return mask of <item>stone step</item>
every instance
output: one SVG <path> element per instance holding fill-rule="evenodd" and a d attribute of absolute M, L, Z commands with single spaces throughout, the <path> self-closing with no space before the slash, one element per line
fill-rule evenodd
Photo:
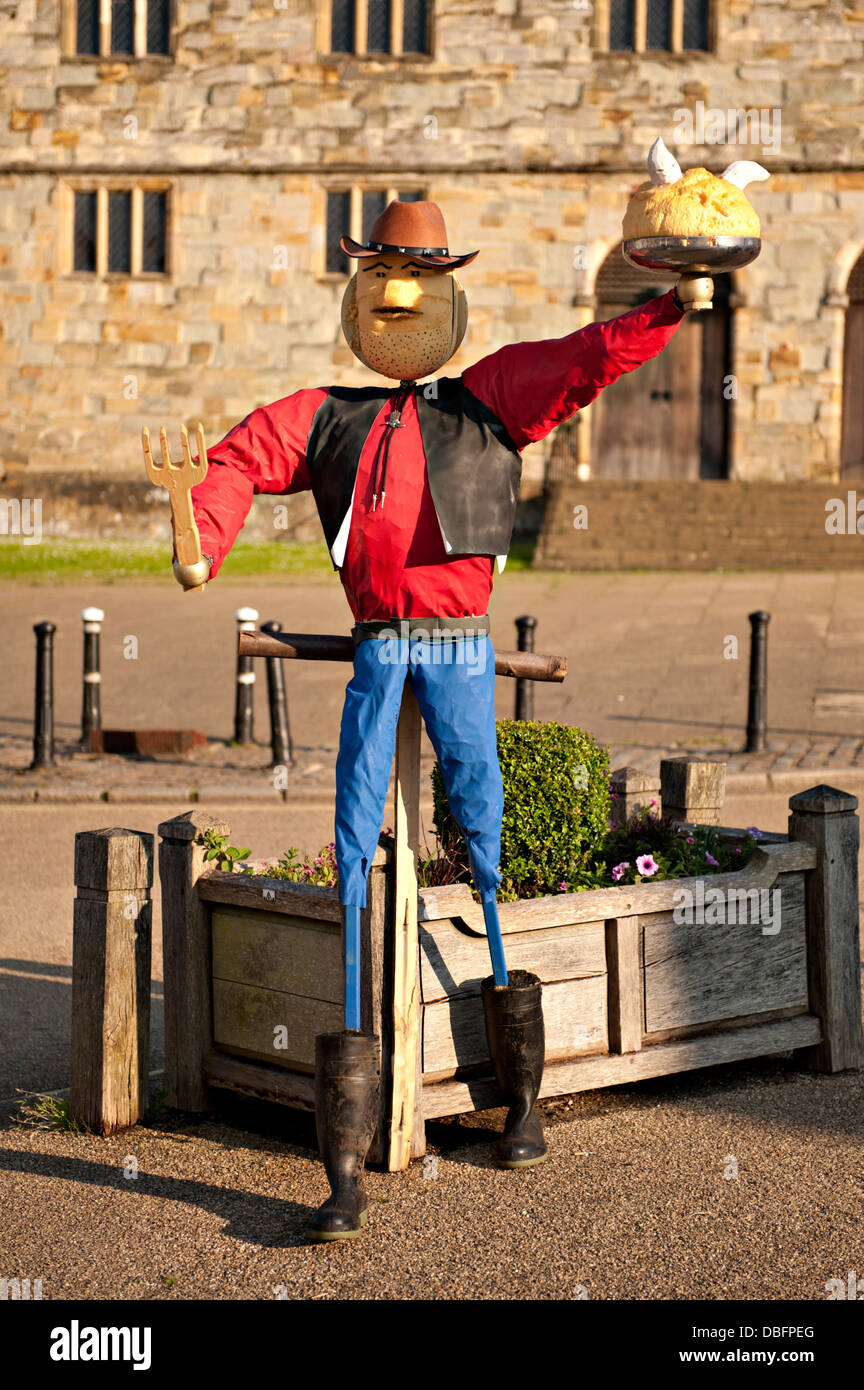
<path fill-rule="evenodd" d="M 826 532 L 826 501 L 835 498 L 847 499 L 848 487 L 834 482 L 753 483 L 663 480 L 551 484 L 548 490 L 545 515 L 535 558 L 537 567 L 601 569 L 636 568 L 689 569 L 743 568 L 864 569 L 864 536 Z M 587 507 L 587 529 L 573 528 L 573 508 L 579 504 Z"/>

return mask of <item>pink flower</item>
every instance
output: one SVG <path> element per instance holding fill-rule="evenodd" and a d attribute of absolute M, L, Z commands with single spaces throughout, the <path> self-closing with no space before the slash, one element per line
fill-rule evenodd
<path fill-rule="evenodd" d="M 691 845 L 695 843 L 695 841 L 694 837 L 690 836 L 686 838 L 686 843 L 691 844 Z"/>
<path fill-rule="evenodd" d="M 705 862 L 709 865 L 715 867 L 719 867 L 719 862 L 710 853 L 706 851 L 705 858 Z"/>
<path fill-rule="evenodd" d="M 649 805 L 653 806 L 658 804 L 656 799 L 652 798 L 649 803 Z"/>
<path fill-rule="evenodd" d="M 559 891 L 563 892 L 567 892 L 567 886 L 565 881 L 562 881 L 559 886 Z"/>
<path fill-rule="evenodd" d="M 611 871 L 613 880 L 617 882 L 620 881 L 623 876 L 626 869 L 630 867 L 630 861 L 625 861 L 615 866 Z"/>
<path fill-rule="evenodd" d="M 741 847 L 735 847 L 735 852 L 736 854 L 740 854 L 743 852 L 742 851 Z"/>
<path fill-rule="evenodd" d="M 636 864 L 637 872 L 644 877 L 651 876 L 659 869 L 659 865 L 655 861 L 652 855 L 649 854 L 637 857 Z"/>

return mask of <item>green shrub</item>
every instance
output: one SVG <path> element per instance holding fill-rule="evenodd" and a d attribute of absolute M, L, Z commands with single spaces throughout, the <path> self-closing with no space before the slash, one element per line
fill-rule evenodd
<path fill-rule="evenodd" d="M 497 744 L 504 788 L 504 802 L 499 899 L 504 900 L 559 892 L 565 882 L 569 890 L 598 886 L 597 851 L 607 835 L 610 809 L 608 749 L 582 730 L 551 722 L 504 720 L 497 722 Z M 437 761 L 432 772 L 435 829 L 452 879 L 468 873 L 467 846 L 449 810 Z"/>

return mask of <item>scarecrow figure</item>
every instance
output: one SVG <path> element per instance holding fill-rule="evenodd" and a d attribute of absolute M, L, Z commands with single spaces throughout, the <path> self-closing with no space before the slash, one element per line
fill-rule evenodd
<path fill-rule="evenodd" d="M 305 389 L 251 413 L 208 453 L 209 473 L 192 494 L 204 558 L 198 566 L 174 565 L 178 581 L 190 588 L 217 574 L 248 514 L 254 493 L 313 492 L 327 544 L 354 616 L 355 670 L 346 691 L 336 772 L 335 840 L 341 902 L 344 908 L 345 1030 L 316 1038 L 316 1113 L 320 1147 L 333 1194 L 315 1216 L 310 1238 L 328 1240 L 356 1236 L 367 1216 L 360 1178 L 377 1119 L 378 1039 L 360 1031 L 360 920 L 369 869 L 382 825 L 403 687 L 410 680 L 441 769 L 451 811 L 465 835 L 473 879 L 482 901 L 493 971 L 481 987 L 489 1049 L 509 1111 L 496 1156 L 507 1169 L 531 1166 L 547 1156 L 542 1127 L 534 1108 L 543 1073 L 544 1035 L 540 980 L 531 973 L 506 969 L 496 905 L 503 796 L 494 713 L 495 666 L 487 616 L 495 564 L 503 570 L 514 524 L 521 472 L 520 452 L 595 399 L 601 389 L 661 352 L 680 325 L 685 311 L 674 289 L 606 322 L 597 322 L 560 339 L 504 346 L 458 375 L 417 384 L 443 367 L 458 349 L 467 327 L 467 298 L 454 273 L 479 253 L 451 254 L 443 218 L 435 203 L 393 201 L 377 219 L 365 245 L 343 236 L 341 249 L 359 263 L 342 300 L 342 327 L 352 351 L 368 368 L 399 385 Z"/>

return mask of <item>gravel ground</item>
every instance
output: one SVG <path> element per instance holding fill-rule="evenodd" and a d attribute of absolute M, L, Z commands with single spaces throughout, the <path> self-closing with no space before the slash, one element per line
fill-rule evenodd
<path fill-rule="evenodd" d="M 310 1117 L 245 1110 L 245 1122 L 269 1133 L 238 1129 L 226 1118 L 165 1120 L 106 1139 L 18 1127 L 8 1119 L 0 1133 L 0 1268 L 6 1276 L 42 1278 L 44 1299 L 380 1299 L 825 1300 L 827 1281 L 862 1267 L 861 1220 L 864 1203 L 864 1075 L 822 1076 L 801 1072 L 789 1058 L 722 1068 L 544 1103 L 551 1158 L 526 1174 L 505 1173 L 492 1166 L 491 1132 L 501 1124 L 501 1111 L 429 1125 L 430 1157 L 401 1174 L 369 1173 L 370 1221 L 360 1240 L 336 1247 L 304 1244 L 304 1222 L 327 1193 L 323 1171 L 313 1152 Z M 138 1162 L 138 1179 L 123 1176 L 132 1155 Z"/>

